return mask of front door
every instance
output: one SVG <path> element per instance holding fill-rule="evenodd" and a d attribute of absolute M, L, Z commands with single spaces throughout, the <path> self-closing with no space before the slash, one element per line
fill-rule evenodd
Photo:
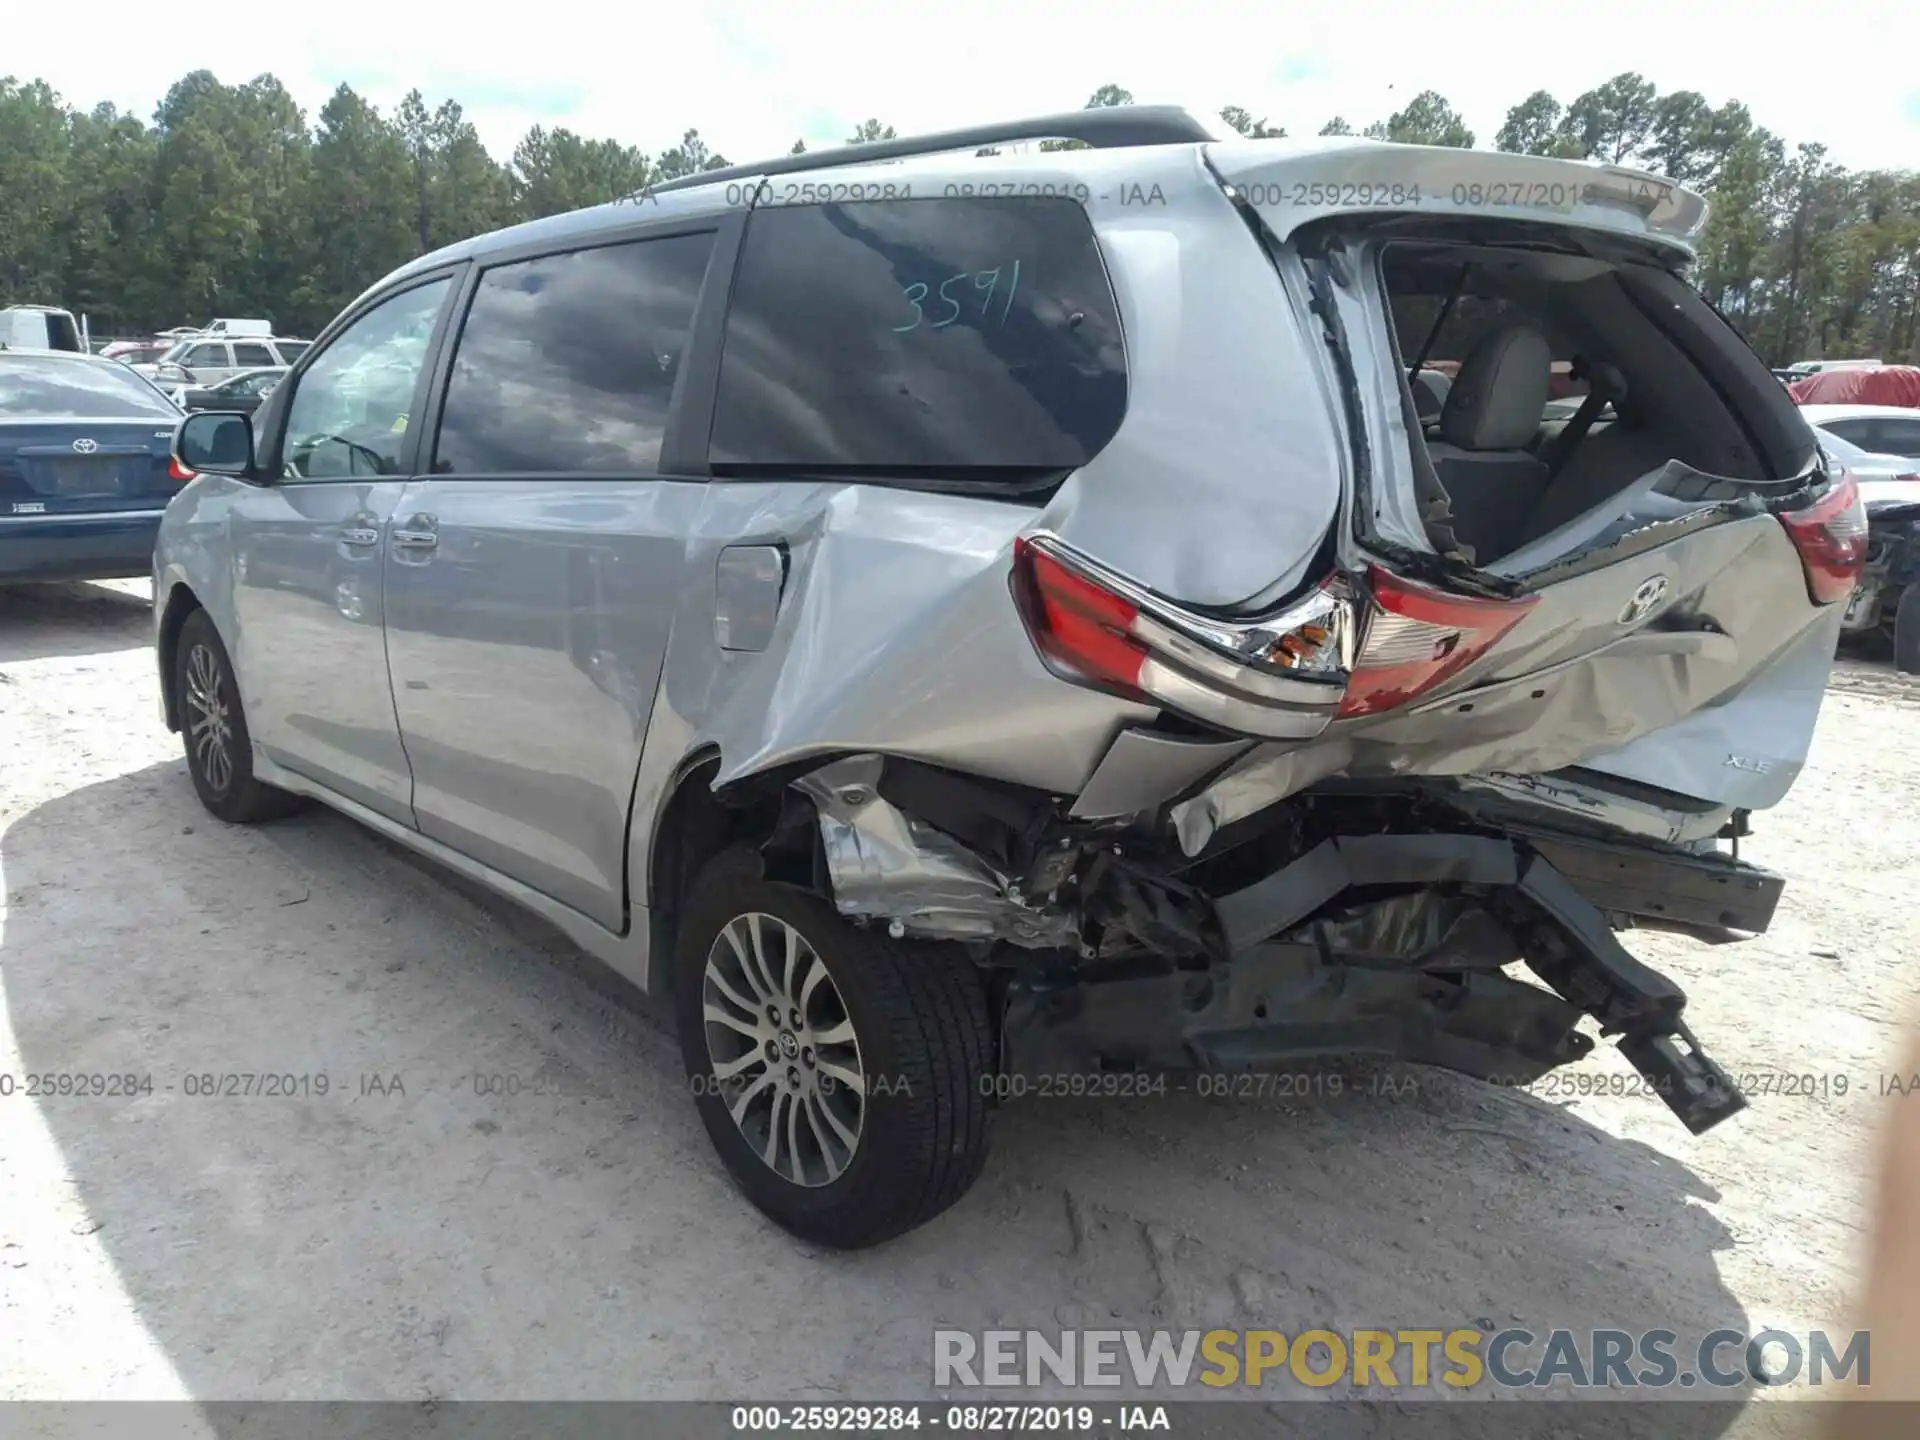
<path fill-rule="evenodd" d="M 240 496 L 231 513 L 237 670 L 254 742 L 274 761 L 386 816 L 412 826 L 411 778 L 396 721 L 383 641 L 383 546 L 396 503 L 415 467 L 417 391 L 424 389 L 431 347 L 453 286 L 444 274 L 377 301 L 332 338 L 279 397 L 261 437 L 260 457 L 274 479 Z"/>

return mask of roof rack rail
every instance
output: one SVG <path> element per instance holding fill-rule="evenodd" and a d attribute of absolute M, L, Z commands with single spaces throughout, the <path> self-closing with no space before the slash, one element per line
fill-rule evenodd
<path fill-rule="evenodd" d="M 1081 110 L 1028 119 L 847 146 L 701 172 L 645 187 L 636 194 L 644 197 L 709 184 L 1005 144 L 1051 139 L 1072 139 L 1098 149 L 1204 142 L 1217 138 L 1181 107 L 1128 105 Z"/>

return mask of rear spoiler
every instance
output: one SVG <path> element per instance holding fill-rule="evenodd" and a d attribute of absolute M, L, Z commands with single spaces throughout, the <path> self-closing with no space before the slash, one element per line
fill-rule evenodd
<path fill-rule="evenodd" d="M 1223 141 L 1204 145 L 1207 162 L 1218 178 L 1256 211 L 1278 240 L 1302 227 L 1333 216 L 1493 218 L 1562 225 L 1658 243 L 1694 256 L 1710 210 L 1705 197 L 1653 172 L 1595 162 L 1434 146 L 1395 144 L 1348 137 L 1324 137 L 1314 140 Z"/>

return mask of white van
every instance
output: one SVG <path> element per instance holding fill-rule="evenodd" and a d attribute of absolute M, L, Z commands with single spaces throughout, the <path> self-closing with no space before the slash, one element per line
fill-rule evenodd
<path fill-rule="evenodd" d="M 81 327 L 70 312 L 55 307 L 35 305 L 20 305 L 0 309 L 0 345 L 21 349 L 50 349 L 86 353 Z"/>
<path fill-rule="evenodd" d="M 203 336 L 240 337 L 269 337 L 273 335 L 271 320 L 258 318 L 216 318 L 201 332 Z"/>
<path fill-rule="evenodd" d="M 1885 362 L 1877 357 L 1872 359 L 1810 360 L 1799 362 L 1791 368 L 1802 375 L 1808 375 L 1825 371 L 1882 368 Z"/>

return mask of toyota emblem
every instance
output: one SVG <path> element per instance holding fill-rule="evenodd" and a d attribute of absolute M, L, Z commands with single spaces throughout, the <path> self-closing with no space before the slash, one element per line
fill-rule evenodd
<path fill-rule="evenodd" d="M 1669 579 L 1663 575 L 1655 575 L 1639 585 L 1619 615 L 1619 624 L 1631 625 L 1645 619 L 1661 606 L 1667 597 L 1669 589 Z"/>
<path fill-rule="evenodd" d="M 90 438 L 80 438 L 72 441 L 72 450 L 82 454 L 93 454 L 98 448 L 97 442 Z"/>

